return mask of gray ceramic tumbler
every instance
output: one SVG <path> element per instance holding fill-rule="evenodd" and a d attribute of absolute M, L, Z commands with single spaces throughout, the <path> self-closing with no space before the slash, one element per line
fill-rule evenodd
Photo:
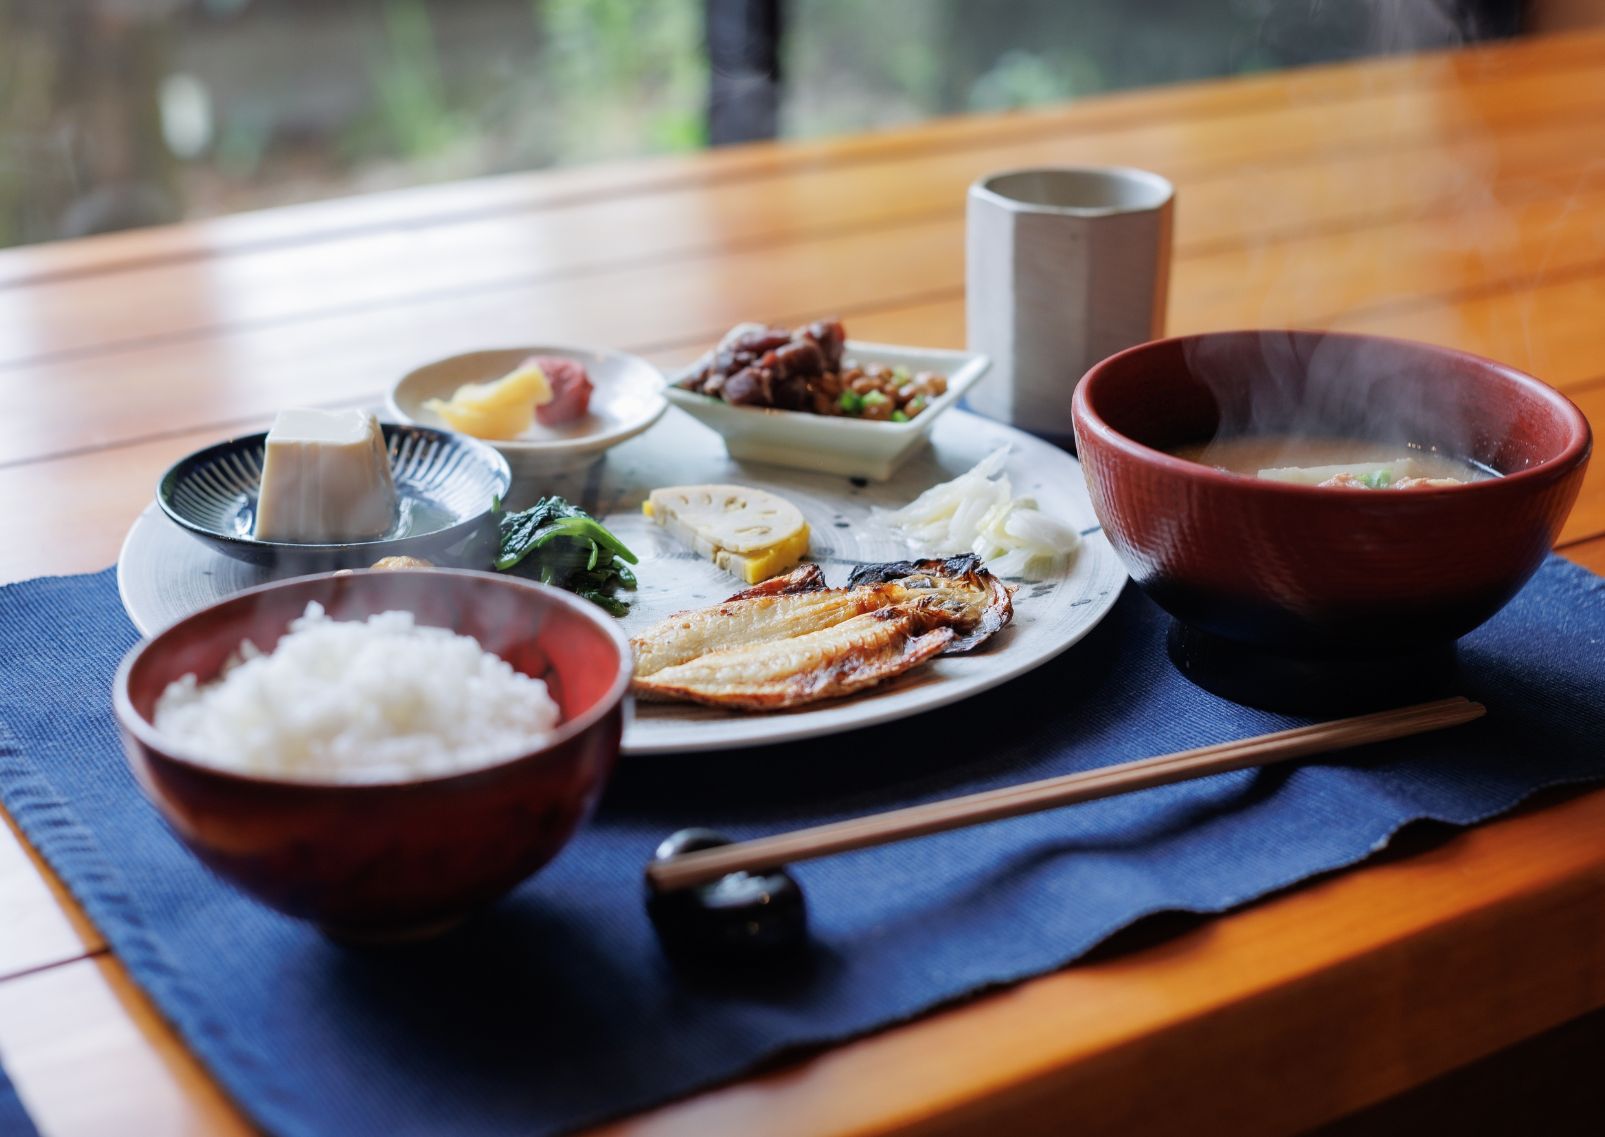
<path fill-rule="evenodd" d="M 1119 350 L 1163 335 L 1168 287 L 1174 190 L 1165 178 L 1137 169 L 1068 167 L 1018 170 L 989 175 L 970 186 L 967 219 L 967 335 L 969 349 L 991 357 L 991 374 L 968 395 L 968 405 L 984 414 L 1046 437 L 1068 441 L 1072 435 L 1071 394 L 1084 373 L 1095 363 Z"/>

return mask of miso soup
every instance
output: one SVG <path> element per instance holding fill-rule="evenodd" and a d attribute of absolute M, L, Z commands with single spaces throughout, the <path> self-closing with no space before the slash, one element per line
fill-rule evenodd
<path fill-rule="evenodd" d="M 1496 472 L 1477 463 L 1418 446 L 1340 438 L 1300 438 L 1272 435 L 1243 435 L 1173 449 L 1174 456 L 1245 476 L 1304 485 L 1373 489 L 1408 489 L 1460 484 L 1499 476 Z"/>

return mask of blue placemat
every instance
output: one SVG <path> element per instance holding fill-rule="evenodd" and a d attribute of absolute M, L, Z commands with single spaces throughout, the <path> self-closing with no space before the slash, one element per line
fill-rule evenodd
<path fill-rule="evenodd" d="M 0 1137 L 38 1137 L 37 1130 L 18 1097 L 14 1087 L 7 1077 L 4 1069 L 0 1067 Z"/>
<path fill-rule="evenodd" d="M 1605 777 L 1605 581 L 1552 559 L 1510 608 L 1462 644 L 1467 692 L 1491 705 L 1487 720 L 1442 736 L 1407 740 L 1341 762 L 1234 774 L 800 866 L 819 940 L 810 970 L 719 984 L 680 981 L 661 959 L 640 904 L 640 867 L 663 834 L 689 824 L 711 824 L 739 837 L 1270 730 L 1285 720 L 1225 703 L 1180 680 L 1163 655 L 1164 616 L 1132 588 L 1086 642 L 1025 678 L 949 709 L 844 737 L 748 752 L 626 760 L 595 822 L 541 875 L 459 932 L 432 945 L 380 953 L 347 951 L 221 886 L 185 852 L 139 795 L 121 759 L 106 695 L 118 657 L 133 641 L 110 574 L 41 580 L 0 590 L 0 791 L 14 817 L 77 894 L 133 973 L 238 1103 L 272 1134 L 551 1134 L 645 1107 L 734 1076 L 782 1052 L 828 1043 L 912 1017 L 942 1003 L 1061 966 L 1134 919 L 1159 911 L 1217 912 L 1371 854 L 1414 818 L 1467 824 L 1508 809 L 1539 787 Z"/>

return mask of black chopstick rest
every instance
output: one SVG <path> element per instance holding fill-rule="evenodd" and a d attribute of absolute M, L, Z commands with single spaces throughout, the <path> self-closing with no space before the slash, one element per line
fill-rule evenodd
<path fill-rule="evenodd" d="M 678 964 L 733 964 L 777 962 L 801 953 L 808 943 L 806 902 L 800 884 L 783 868 L 760 873 L 734 872 L 707 884 L 665 892 L 646 882 L 646 909 L 666 956 Z M 729 838 L 708 829 L 687 829 L 676 832 L 659 844 L 653 859 L 659 861 L 699 850 L 731 844 Z"/>

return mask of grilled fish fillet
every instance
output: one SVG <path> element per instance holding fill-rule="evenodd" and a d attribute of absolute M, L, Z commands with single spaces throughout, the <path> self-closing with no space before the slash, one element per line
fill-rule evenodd
<path fill-rule="evenodd" d="M 913 666 L 935 654 L 968 651 L 1011 621 L 1010 591 L 971 556 L 945 561 L 904 562 L 859 567 L 846 588 L 827 588 L 818 566 L 809 565 L 735 595 L 719 605 L 672 616 L 632 639 L 636 659 L 633 689 L 647 699 L 678 699 L 752 709 L 777 709 L 856 691 Z"/>
<path fill-rule="evenodd" d="M 975 557 L 947 561 L 900 562 L 881 566 L 860 566 L 848 588 L 826 589 L 820 568 L 812 564 L 737 594 L 717 606 L 673 615 L 631 640 L 636 654 L 635 675 L 641 678 L 717 650 L 780 640 L 820 630 L 878 609 L 922 599 L 933 599 L 953 613 L 950 623 L 957 633 L 947 651 L 968 651 L 1008 622 L 1013 613 L 1007 587 L 982 568 Z"/>
<path fill-rule="evenodd" d="M 635 692 L 644 696 L 752 710 L 776 710 L 859 691 L 905 671 L 942 652 L 956 634 L 944 621 L 951 617 L 924 603 L 885 607 L 853 617 L 831 627 L 796 636 L 715 651 L 635 680 Z"/>
<path fill-rule="evenodd" d="M 829 628 L 863 614 L 891 606 L 904 597 L 901 589 L 887 585 L 858 589 L 831 589 L 807 593 L 760 596 L 728 601 L 714 607 L 673 615 L 633 640 L 636 656 L 635 674 L 639 679 L 715 651 L 783 640 Z"/>

